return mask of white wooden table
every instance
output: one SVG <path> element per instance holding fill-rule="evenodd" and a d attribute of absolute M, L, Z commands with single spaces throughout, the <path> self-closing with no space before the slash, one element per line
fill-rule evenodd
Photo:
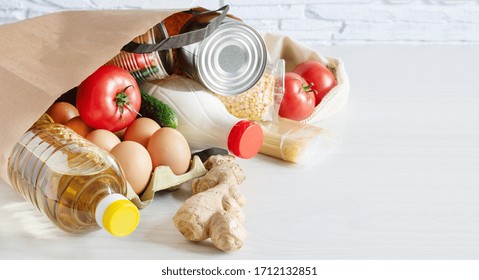
<path fill-rule="evenodd" d="M 371 46 L 324 47 L 319 49 L 321 54 L 343 58 L 351 80 L 351 96 L 348 105 L 340 113 L 317 125 L 335 130 L 343 139 L 342 144 L 331 154 L 314 165 L 300 166 L 289 164 L 264 156 L 239 161 L 247 176 L 247 181 L 240 187 L 247 201 L 245 208 L 248 237 L 243 248 L 236 252 L 224 253 L 217 250 L 208 242 L 197 244 L 186 241 L 173 226 L 172 217 L 188 194 L 184 191 L 158 194 L 152 204 L 142 211 L 141 223 L 133 234 L 125 238 L 114 238 L 102 231 L 81 235 L 66 234 L 55 227 L 35 209 L 21 198 L 3 181 L 0 186 L 0 259 L 269 259 L 479 259 L 479 46 Z"/>

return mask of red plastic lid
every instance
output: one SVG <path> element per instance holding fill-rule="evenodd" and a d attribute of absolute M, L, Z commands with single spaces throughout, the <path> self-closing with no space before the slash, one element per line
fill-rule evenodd
<path fill-rule="evenodd" d="M 252 157 L 256 155 L 259 151 L 262 145 L 263 141 L 263 133 L 262 129 L 259 125 L 247 120 L 241 120 L 233 126 L 229 134 L 228 139 L 228 149 L 235 155 L 241 158 L 247 159 Z"/>

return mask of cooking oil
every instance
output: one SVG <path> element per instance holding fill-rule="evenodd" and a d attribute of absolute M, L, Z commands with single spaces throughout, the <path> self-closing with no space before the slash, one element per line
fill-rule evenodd
<path fill-rule="evenodd" d="M 21 195 L 35 206 L 55 224 L 65 231 L 75 233 L 95 230 L 101 227 L 115 236 L 125 236 L 133 232 L 139 221 L 139 212 L 136 206 L 126 198 L 127 185 L 125 177 L 117 161 L 108 153 L 99 148 L 66 126 L 54 123 L 48 115 L 44 114 L 21 138 L 15 146 L 8 161 L 8 174 L 13 188 Z"/>

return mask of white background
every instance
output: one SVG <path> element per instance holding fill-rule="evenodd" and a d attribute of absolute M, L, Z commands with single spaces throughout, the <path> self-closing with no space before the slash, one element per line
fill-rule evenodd
<path fill-rule="evenodd" d="M 83 236 L 71 236 L 57 229 L 4 183 L 0 184 L 0 259 L 211 259 L 215 260 L 314 259 L 361 259 L 365 260 L 390 259 L 479 259 L 479 122 L 477 74 L 479 70 L 478 42 L 479 4 L 475 1 L 331 1 L 285 1 L 280 6 L 274 1 L 232 1 L 231 11 L 259 29 L 285 33 L 317 49 L 323 54 L 342 58 L 351 79 L 351 97 L 346 108 L 336 115 L 318 125 L 334 129 L 342 136 L 343 142 L 336 150 L 318 163 L 308 166 L 294 166 L 263 156 L 240 162 L 248 177 L 241 189 L 247 200 L 245 208 L 248 239 L 242 250 L 228 254 L 220 253 L 208 243 L 196 244 L 185 241 L 173 227 L 171 217 L 187 196 L 186 192 L 158 195 L 153 204 L 142 212 L 142 223 L 134 234 L 124 239 L 114 239 L 101 231 Z M 68 9 L 169 8 L 197 5 L 215 8 L 224 1 L 186 1 L 181 4 L 164 1 L 8 1 L 2 0 L 0 18 L 3 24 L 50 12 Z M 397 274 L 413 280 L 417 275 L 399 266 L 385 272 L 379 279 L 394 279 Z M 434 270 L 436 275 L 448 265 L 434 263 L 418 274 L 424 280 Z M 452 279 L 464 271 L 461 267 L 451 268 L 445 275 Z M 352 270 L 362 272 L 358 277 L 369 274 L 363 270 Z M 374 263 L 366 267 L 375 272 Z M 330 267 L 340 271 L 342 267 L 335 265 Z M 336 274 L 330 268 L 328 276 Z"/>
<path fill-rule="evenodd" d="M 424 44 L 440 42 L 452 42 L 461 44 L 479 42 L 479 2 L 472 0 L 231 0 L 193 0 L 181 1 L 159 0 L 120 0 L 112 1 L 90 0 L 22 0 L 18 1 L 0 0 L 0 23 L 12 22 L 47 13 L 69 9 L 140 9 L 175 8 L 198 6 L 214 9 L 224 4 L 230 4 L 232 13 L 260 31 L 278 32 L 291 36 L 312 46 L 336 44 L 405 43 Z"/>

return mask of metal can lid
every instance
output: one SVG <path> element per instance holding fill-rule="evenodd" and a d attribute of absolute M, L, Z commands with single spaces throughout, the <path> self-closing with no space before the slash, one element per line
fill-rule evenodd
<path fill-rule="evenodd" d="M 267 52 L 265 44 L 260 34 L 246 24 L 240 21 L 233 20 L 223 22 L 214 33 L 201 42 L 196 63 L 198 75 L 204 85 L 212 91 L 221 95 L 231 96 L 239 94 L 248 90 L 256 84 L 263 74 L 265 70 L 267 59 Z"/>

